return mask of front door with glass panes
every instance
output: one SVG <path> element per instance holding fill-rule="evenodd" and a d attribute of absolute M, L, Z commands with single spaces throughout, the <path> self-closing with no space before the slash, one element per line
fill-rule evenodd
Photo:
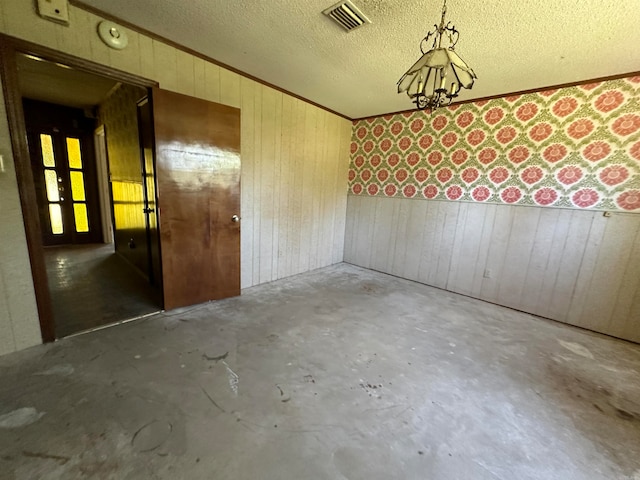
<path fill-rule="evenodd" d="M 34 120 L 32 108 L 25 108 L 28 129 L 28 140 L 39 209 L 39 214 L 44 245 L 54 245 L 86 243 L 100 241 L 100 222 L 92 200 L 96 197 L 93 178 L 94 164 L 92 137 L 92 130 L 88 124 L 85 132 L 80 126 L 85 122 L 72 121 L 69 127 L 64 120 L 58 122 L 50 115 L 45 115 L 46 123 L 40 113 Z M 50 125 L 57 122 L 61 127 Z M 45 108 L 41 113 L 47 113 Z M 60 114 L 66 110 L 62 109 Z"/>
<path fill-rule="evenodd" d="M 42 202 L 44 207 L 41 217 L 43 232 L 47 244 L 74 243 L 83 243 L 90 240 L 86 190 L 81 143 L 81 139 L 72 137 L 61 138 L 53 133 L 40 133 L 38 138 L 39 148 L 42 159 L 41 173 L 44 186 L 43 192 L 46 202 Z"/>

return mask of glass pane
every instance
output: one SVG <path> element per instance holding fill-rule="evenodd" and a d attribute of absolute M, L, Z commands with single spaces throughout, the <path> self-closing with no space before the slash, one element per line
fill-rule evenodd
<path fill-rule="evenodd" d="M 52 233 L 55 234 L 63 234 L 64 232 L 62 219 L 61 206 L 58 204 L 49 204 L 50 218 Z"/>
<path fill-rule="evenodd" d="M 51 169 L 46 169 L 44 170 L 46 188 L 47 196 L 48 201 L 52 202 L 56 202 L 60 200 L 59 195 L 57 175 L 56 171 Z"/>
<path fill-rule="evenodd" d="M 80 147 L 80 143 L 79 139 L 75 138 L 66 138 L 67 145 L 68 159 L 69 163 L 69 167 L 75 169 L 82 169 L 82 161 Z"/>
<path fill-rule="evenodd" d="M 72 199 L 75 201 L 85 201 L 85 192 L 83 180 L 83 173 L 80 171 L 70 171 L 70 175 L 72 191 Z"/>
<path fill-rule="evenodd" d="M 41 134 L 40 137 L 41 147 L 42 153 L 43 163 L 45 167 L 55 167 L 55 161 L 52 142 L 52 136 L 45 134 Z"/>
<path fill-rule="evenodd" d="M 90 231 L 89 230 L 87 212 L 86 204 L 82 203 L 74 203 L 74 213 L 76 233 L 77 232 L 81 233 Z"/>

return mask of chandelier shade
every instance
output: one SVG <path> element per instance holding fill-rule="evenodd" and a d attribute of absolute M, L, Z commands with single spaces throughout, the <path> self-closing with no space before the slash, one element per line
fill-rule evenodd
<path fill-rule="evenodd" d="M 397 85 L 399 93 L 406 93 L 414 102 L 419 109 L 427 109 L 431 111 L 442 106 L 449 105 L 462 88 L 471 89 L 477 76 L 474 72 L 454 50 L 460 33 L 449 23 L 445 24 L 446 0 L 443 7 L 440 25 L 436 25 L 421 42 L 421 50 L 423 54 L 417 62 L 402 76 Z M 429 44 L 430 37 L 434 37 L 431 49 L 425 52 L 422 45 Z M 448 46 L 443 46 L 443 41 L 448 42 Z"/>

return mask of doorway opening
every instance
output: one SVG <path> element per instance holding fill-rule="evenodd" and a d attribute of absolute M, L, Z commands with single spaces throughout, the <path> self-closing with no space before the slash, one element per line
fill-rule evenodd
<path fill-rule="evenodd" d="M 96 243 L 72 244 L 67 248 L 78 250 L 102 247 L 113 248 L 109 258 L 124 262 L 135 274 L 127 274 L 127 280 L 142 279 L 143 284 L 152 287 L 158 300 L 153 310 L 169 309 L 240 295 L 240 109 L 160 89 L 157 82 L 0 33 L 0 65 L 15 168 L 43 342 L 50 342 L 68 333 L 58 331 L 52 299 L 58 293 L 50 287 L 45 252 L 59 246 L 45 247 L 40 216 L 53 234 L 52 222 L 75 229 L 71 236 L 77 240 L 91 234 Z M 65 136 L 58 159 L 68 164 L 59 170 L 44 164 L 42 151 L 36 157 L 37 169 L 32 166 L 22 98 L 82 110 L 85 119 L 93 119 L 93 163 L 82 160 L 83 168 L 69 166 L 69 152 L 75 148 L 66 144 L 66 138 L 77 138 L 80 143 L 81 160 L 92 155 L 77 137 Z M 112 302 L 95 297 L 107 296 L 109 288 L 99 283 L 84 304 L 104 301 L 100 311 L 124 304 L 122 293 L 114 293 Z M 38 83 L 23 81 L 29 68 L 35 65 L 56 69 L 56 76 L 40 72 L 33 75 L 47 92 L 46 98 L 28 92 L 28 87 Z M 108 82 L 100 97 L 84 104 L 70 105 L 70 96 L 87 95 L 87 88 L 102 80 Z M 71 172 L 81 172 L 85 197 L 73 195 Z M 84 204 L 87 210 L 86 226 L 81 215 L 76 225 L 74 204 Z M 59 81 L 61 76 L 74 74 L 76 88 L 69 90 L 69 82 Z M 39 200 L 34 175 L 41 174 L 44 178 Z M 71 195 L 71 213 L 66 213 L 63 197 Z M 99 323 L 121 323 L 123 320 L 99 317 Z M 51 200 L 47 193 L 47 175 L 51 178 Z M 43 150 L 39 132 L 34 138 L 41 142 L 33 147 Z M 54 263 L 67 263 L 66 257 L 58 258 Z M 100 268 L 89 266 L 82 275 Z M 53 134 L 50 146 L 56 156 Z M 97 205 L 88 198 L 97 194 Z M 19 68 L 19 62 L 33 61 Z"/>
<path fill-rule="evenodd" d="M 148 89 L 131 85 L 29 54 L 16 53 L 17 78 L 22 104 L 42 241 L 55 339 L 160 311 L 163 307 L 153 159 L 153 133 Z"/>

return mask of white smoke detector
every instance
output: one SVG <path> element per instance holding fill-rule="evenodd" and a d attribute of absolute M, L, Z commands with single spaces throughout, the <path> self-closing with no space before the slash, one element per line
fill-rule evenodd
<path fill-rule="evenodd" d="M 102 41 L 108 46 L 114 49 L 121 50 L 125 48 L 128 44 L 128 38 L 126 33 L 122 27 L 110 21 L 101 21 L 98 26 L 98 34 Z"/>

